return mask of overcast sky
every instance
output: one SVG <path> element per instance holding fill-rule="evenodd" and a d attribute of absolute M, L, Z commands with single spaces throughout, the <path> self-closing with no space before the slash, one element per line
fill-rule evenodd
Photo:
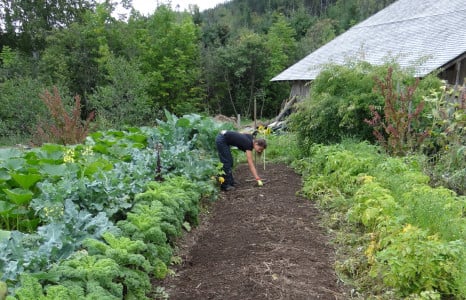
<path fill-rule="evenodd" d="M 171 0 L 171 7 L 175 10 L 179 4 L 179 11 L 188 10 L 189 4 L 195 4 L 199 6 L 200 11 L 214 7 L 218 4 L 228 2 L 228 0 Z M 168 3 L 168 0 L 133 0 L 133 7 L 138 10 L 144 15 L 152 14 L 154 11 L 158 3 Z"/>

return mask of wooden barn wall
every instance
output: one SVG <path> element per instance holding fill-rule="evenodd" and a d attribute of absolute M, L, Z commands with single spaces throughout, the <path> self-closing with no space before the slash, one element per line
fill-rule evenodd
<path fill-rule="evenodd" d="M 301 81 L 293 81 L 291 86 L 290 99 L 296 97 L 298 98 L 298 101 L 302 100 L 308 97 L 310 93 L 310 90 L 309 81 L 303 81 L 305 80 Z"/>
<path fill-rule="evenodd" d="M 439 74 L 439 78 L 446 80 L 449 84 L 456 85 L 461 85 L 465 84 L 466 76 L 466 54 L 461 57 L 453 62 L 443 71 Z"/>

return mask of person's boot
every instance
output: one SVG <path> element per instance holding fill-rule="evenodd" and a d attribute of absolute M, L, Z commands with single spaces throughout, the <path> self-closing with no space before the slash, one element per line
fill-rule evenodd
<path fill-rule="evenodd" d="M 228 172 L 225 176 L 225 182 L 221 185 L 222 190 L 226 191 L 230 191 L 230 190 L 234 189 L 234 181 L 233 177 L 232 172 Z"/>
<path fill-rule="evenodd" d="M 221 190 L 224 191 L 230 191 L 234 189 L 234 186 L 227 181 L 225 181 L 225 182 L 221 184 Z"/>
<path fill-rule="evenodd" d="M 222 185 L 221 188 L 223 191 L 230 191 L 235 189 L 235 187 L 231 185 Z"/>

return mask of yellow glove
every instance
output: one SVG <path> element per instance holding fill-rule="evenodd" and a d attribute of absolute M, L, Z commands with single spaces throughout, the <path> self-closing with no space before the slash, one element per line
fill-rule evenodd
<path fill-rule="evenodd" d="M 261 179 L 256 179 L 258 186 L 261 187 L 263 186 L 263 183 Z"/>

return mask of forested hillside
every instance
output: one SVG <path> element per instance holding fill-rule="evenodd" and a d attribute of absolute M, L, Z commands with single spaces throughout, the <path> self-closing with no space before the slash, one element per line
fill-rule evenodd
<path fill-rule="evenodd" d="M 131 1 L 107 2 L 100 4 L 96 0 L 77 1 L 22 1 L 0 0 L 0 137 L 4 143 L 10 143 L 36 136 L 38 124 L 53 125 L 54 120 L 44 104 L 45 92 L 57 88 L 58 92 L 53 101 L 76 109 L 76 95 L 80 100 L 81 119 L 93 117 L 93 125 L 100 129 L 121 127 L 127 125 L 152 125 L 155 119 L 163 117 L 163 108 L 178 115 L 187 113 L 224 114 L 230 116 L 241 114 L 242 118 L 252 118 L 256 101 L 258 118 L 270 118 L 276 115 L 289 92 L 289 84 L 270 82 L 271 78 L 307 54 L 393 1 L 359 0 L 344 1 L 324 0 L 293 0 L 234 0 L 202 12 L 195 6 L 190 12 L 179 12 L 166 5 L 160 5 L 150 16 L 144 16 L 133 10 L 126 17 L 115 14 L 116 4 L 131 7 Z"/>

